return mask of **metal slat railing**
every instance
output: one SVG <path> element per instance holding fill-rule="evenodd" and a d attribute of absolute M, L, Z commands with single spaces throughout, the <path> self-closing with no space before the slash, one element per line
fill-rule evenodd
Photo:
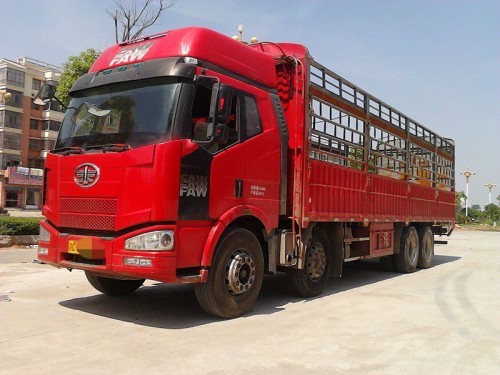
<path fill-rule="evenodd" d="M 325 99 L 313 96 L 312 103 L 311 139 L 312 157 L 320 155 L 323 161 L 331 161 L 358 169 L 363 169 L 362 162 L 367 163 L 366 169 L 370 171 L 385 170 L 379 174 L 391 175 L 400 179 L 404 177 L 410 181 L 447 190 L 453 190 L 455 181 L 454 157 L 455 149 L 453 141 L 438 135 L 434 132 L 316 62 L 310 61 L 310 84 L 351 107 L 353 112 L 364 113 L 364 119 L 346 109 L 344 104 L 342 109 Z M 390 137 L 401 140 L 391 145 Z M 332 157 L 324 156 L 330 152 Z M 405 139 L 400 138 L 405 134 Z"/>

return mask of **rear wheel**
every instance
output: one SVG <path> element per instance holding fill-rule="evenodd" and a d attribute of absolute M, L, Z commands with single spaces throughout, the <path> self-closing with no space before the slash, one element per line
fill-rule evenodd
<path fill-rule="evenodd" d="M 144 279 L 130 280 L 125 280 L 110 278 L 99 276 L 85 270 L 85 274 L 90 284 L 97 290 L 107 295 L 114 296 L 121 296 L 130 294 L 134 292 L 141 286 L 142 286 L 145 280 Z"/>
<path fill-rule="evenodd" d="M 424 269 L 432 267 L 432 260 L 434 253 L 434 235 L 432 230 L 429 226 L 419 228 L 418 234 L 420 245 L 420 250 L 418 263 L 418 267 Z"/>
<path fill-rule="evenodd" d="M 304 269 L 287 269 L 287 275 L 294 292 L 301 297 L 313 297 L 319 295 L 324 288 L 328 279 L 328 271 L 331 260 L 330 248 L 328 238 L 323 230 L 319 229 L 314 229 L 310 244 L 307 248 L 306 252 Z"/>
<path fill-rule="evenodd" d="M 400 251 L 399 253 L 393 255 L 395 264 L 397 271 L 405 273 L 410 273 L 415 271 L 417 266 L 419 255 L 419 240 L 417 230 L 413 226 L 409 226 L 404 228 L 401 238 Z"/>
<path fill-rule="evenodd" d="M 257 299 L 262 284 L 264 269 L 264 262 L 261 245 L 253 233 L 245 229 L 236 228 L 230 230 L 219 242 L 217 246 L 215 256 L 210 267 L 207 282 L 195 284 L 195 294 L 200 305 L 208 313 L 221 318 L 234 318 L 239 316 L 250 309 Z"/>

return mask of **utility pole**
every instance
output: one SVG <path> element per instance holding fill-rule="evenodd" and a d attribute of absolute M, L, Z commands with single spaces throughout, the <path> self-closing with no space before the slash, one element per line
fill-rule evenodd
<path fill-rule="evenodd" d="M 468 215 L 468 208 L 469 190 L 469 180 L 472 175 L 475 175 L 475 172 L 471 172 L 467 167 L 467 170 L 465 172 L 461 172 L 461 174 L 465 176 L 466 180 L 466 197 L 465 201 L 466 209 L 466 218 Z"/>

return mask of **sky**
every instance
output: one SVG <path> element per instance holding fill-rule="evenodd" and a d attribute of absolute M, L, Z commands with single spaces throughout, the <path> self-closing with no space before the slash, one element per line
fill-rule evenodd
<path fill-rule="evenodd" d="M 469 205 L 488 203 L 487 183 L 497 184 L 492 193 L 493 204 L 500 195 L 500 0 L 252 0 L 177 0 L 176 4 L 164 13 L 158 23 L 149 29 L 146 34 L 188 26 L 207 27 L 229 36 L 237 34 L 238 24 L 244 24 L 243 39 L 248 40 L 255 35 L 261 41 L 301 43 L 305 45 L 315 60 L 443 137 L 452 138 L 456 144 L 456 191 L 465 191 L 465 177 L 459 173 L 469 169 L 474 173 L 469 182 Z M 72 55 L 76 55 L 88 48 L 103 50 L 114 43 L 114 25 L 106 11 L 115 9 L 114 0 L 0 0 L 0 57 L 12 60 L 25 56 L 60 66 Z"/>

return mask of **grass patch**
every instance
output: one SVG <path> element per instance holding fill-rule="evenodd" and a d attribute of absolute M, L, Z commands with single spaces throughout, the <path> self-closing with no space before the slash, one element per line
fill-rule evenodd
<path fill-rule="evenodd" d="M 458 229 L 470 230 L 477 231 L 489 231 L 500 232 L 500 223 L 499 223 L 495 226 L 483 223 L 470 223 L 466 224 L 457 224 L 456 227 Z"/>

